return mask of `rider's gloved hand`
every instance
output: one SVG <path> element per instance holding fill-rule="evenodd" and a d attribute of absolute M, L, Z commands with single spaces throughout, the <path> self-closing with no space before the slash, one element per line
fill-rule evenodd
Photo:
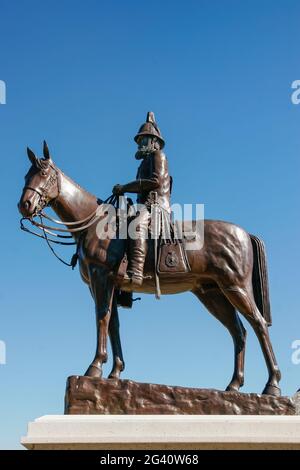
<path fill-rule="evenodd" d="M 124 190 L 122 185 L 118 184 L 114 186 L 112 191 L 114 196 L 115 194 L 116 196 L 124 194 Z"/>

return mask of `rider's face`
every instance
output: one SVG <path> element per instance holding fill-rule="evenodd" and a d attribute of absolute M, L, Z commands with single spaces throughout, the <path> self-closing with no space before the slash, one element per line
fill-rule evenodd
<path fill-rule="evenodd" d="M 152 140 L 150 136 L 144 135 L 146 136 L 141 136 L 138 141 L 138 145 L 139 149 L 146 148 L 150 147 L 151 146 L 151 142 Z"/>
<path fill-rule="evenodd" d="M 136 159 L 140 159 L 145 158 L 148 154 L 152 152 L 156 149 L 160 149 L 160 145 L 158 140 L 155 136 L 145 135 L 144 136 L 140 136 L 137 142 L 138 146 L 138 150 L 136 154 Z"/>

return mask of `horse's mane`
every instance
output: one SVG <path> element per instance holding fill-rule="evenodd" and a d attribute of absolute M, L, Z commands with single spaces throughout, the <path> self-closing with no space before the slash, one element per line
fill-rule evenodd
<path fill-rule="evenodd" d="M 61 174 L 76 187 L 81 191 L 85 192 L 86 194 L 92 198 L 98 199 L 97 198 L 97 197 L 78 184 L 77 182 L 67 175 L 54 163 L 52 159 L 39 158 L 35 157 L 34 165 L 37 169 L 42 170 L 46 170 L 50 166 L 54 168 L 55 170 Z"/>
<path fill-rule="evenodd" d="M 59 168 L 55 165 L 55 168 L 68 180 L 76 186 L 79 190 L 84 192 L 91 197 L 97 199 L 97 197 L 93 194 L 88 191 L 80 185 L 70 177 L 67 175 Z"/>

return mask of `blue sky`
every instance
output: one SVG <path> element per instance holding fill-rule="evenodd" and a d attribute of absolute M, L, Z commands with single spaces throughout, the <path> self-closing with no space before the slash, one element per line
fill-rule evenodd
<path fill-rule="evenodd" d="M 299 2 L 293 0 L 213 1 L 153 1 L 149 4 L 136 1 L 17 1 L 0 0 L 1 23 L 0 34 L 0 78 L 7 84 L 7 104 L 0 107 L 1 201 L 1 226 L 0 340 L 7 342 L 7 364 L 0 367 L 0 449 L 19 448 L 20 436 L 25 434 L 28 421 L 45 414 L 62 414 L 66 376 L 83 373 L 93 356 L 95 345 L 95 321 L 92 301 L 78 274 L 58 263 L 42 242 L 19 231 L 17 205 L 28 164 L 25 152 L 27 144 L 40 154 L 43 138 L 47 140 L 56 164 L 76 181 L 99 197 L 107 198 L 114 184 L 131 181 L 136 173 L 134 136 L 148 110 L 153 110 L 166 141 L 166 151 L 174 181 L 173 202 L 205 204 L 206 218 L 235 222 L 263 239 L 267 245 L 273 324 L 270 333 L 283 375 L 282 388 L 284 394 L 292 394 L 300 387 L 300 367 L 291 363 L 291 342 L 300 338 L 299 297 L 299 191 L 300 107 L 291 103 L 291 83 L 300 77 L 299 54 Z M 145 295 L 132 311 L 122 310 L 120 314 L 126 369 L 122 377 L 139 381 L 224 389 L 232 374 L 233 349 L 228 333 L 190 293 L 167 297 L 158 300 Z M 243 321 L 248 331 L 244 392 L 261 392 L 268 377 L 261 351 L 249 325 Z M 72 252 L 62 252 L 67 259 Z"/>

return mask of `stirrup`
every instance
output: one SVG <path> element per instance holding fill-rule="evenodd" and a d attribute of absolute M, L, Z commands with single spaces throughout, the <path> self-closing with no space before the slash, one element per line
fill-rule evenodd
<path fill-rule="evenodd" d="M 143 283 L 144 277 L 143 275 L 128 271 L 124 276 L 123 281 L 127 281 L 131 283 L 134 286 L 141 286 Z"/>

